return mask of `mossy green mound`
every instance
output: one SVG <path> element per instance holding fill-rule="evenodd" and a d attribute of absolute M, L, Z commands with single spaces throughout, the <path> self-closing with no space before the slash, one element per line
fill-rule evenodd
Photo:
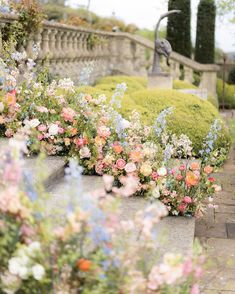
<path fill-rule="evenodd" d="M 140 112 L 143 122 L 149 125 L 154 124 L 156 118 L 161 111 L 168 107 L 174 106 L 174 114 L 168 117 L 168 129 L 177 134 L 185 134 L 192 140 L 195 151 L 198 152 L 202 147 L 203 141 L 209 130 L 211 124 L 216 118 L 220 118 L 219 114 L 216 108 L 209 103 L 198 98 L 196 96 L 182 93 L 175 90 L 142 90 L 131 94 L 123 99 L 122 110 L 122 114 L 127 117 L 133 109 L 135 109 Z M 223 126 L 223 130 L 219 133 L 218 146 L 221 147 L 226 147 L 229 141 L 228 131 Z"/>

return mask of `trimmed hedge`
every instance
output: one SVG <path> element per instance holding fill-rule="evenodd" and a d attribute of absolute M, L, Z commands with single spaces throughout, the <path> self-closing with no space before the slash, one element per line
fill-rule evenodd
<path fill-rule="evenodd" d="M 188 82 L 181 80 L 174 80 L 173 83 L 173 89 L 198 89 L 198 87 Z"/>
<path fill-rule="evenodd" d="M 225 107 L 234 108 L 235 108 L 235 85 L 230 85 L 226 83 L 225 84 L 225 92 L 224 99 Z M 222 105 L 223 103 L 223 81 L 220 79 L 218 79 L 217 82 L 217 93 L 219 101 L 219 104 Z"/>
<path fill-rule="evenodd" d="M 135 109 L 140 112 L 143 122 L 147 124 L 153 124 L 158 114 L 165 108 L 173 106 L 174 108 L 174 114 L 168 118 L 168 127 L 173 133 L 180 134 L 185 134 L 192 140 L 196 153 L 201 149 L 203 141 L 209 130 L 211 124 L 215 118 L 220 118 L 219 114 L 216 108 L 211 105 L 211 103 L 202 100 L 193 95 L 181 93 L 175 90 L 143 90 L 130 94 L 130 97 L 125 97 L 122 106 L 122 114 L 127 117 L 133 109 Z M 222 132 L 220 133 L 218 143 L 220 147 L 226 147 L 229 141 L 229 136 L 227 130 L 224 128 Z"/>
<path fill-rule="evenodd" d="M 126 92 L 127 94 L 135 91 L 142 90 L 147 88 L 147 79 L 143 77 L 127 76 L 109 76 L 103 78 L 96 83 L 96 88 L 103 90 L 110 91 L 114 91 L 117 85 L 123 82 L 125 82 L 127 85 L 127 90 Z"/>

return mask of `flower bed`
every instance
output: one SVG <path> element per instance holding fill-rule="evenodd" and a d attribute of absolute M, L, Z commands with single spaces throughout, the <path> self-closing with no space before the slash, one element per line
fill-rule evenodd
<path fill-rule="evenodd" d="M 202 276 L 202 266 L 205 258 L 201 255 L 199 246 L 193 256 L 184 256 L 169 253 L 165 254 L 162 260 L 158 260 L 155 245 L 156 240 L 153 230 L 154 226 L 167 212 L 166 208 L 159 203 L 152 204 L 143 211 L 137 212 L 133 220 L 124 221 L 120 220 L 119 203 L 118 198 L 104 192 L 92 196 L 88 195 L 77 195 L 81 188 L 80 179 L 80 169 L 74 159 L 70 161 L 70 165 L 66 170 L 66 177 L 68 188 L 68 198 L 74 193 L 78 202 L 78 207 L 72 207 L 68 204 L 66 221 L 56 224 L 45 216 L 45 205 L 47 194 L 38 182 L 35 186 L 31 181 L 31 177 L 21 170 L 24 163 L 22 159 L 21 150 L 26 151 L 26 145 L 11 139 L 10 143 L 12 147 L 8 147 L 5 152 L 1 151 L 0 182 L 2 188 L 0 198 L 0 288 L 2 293 L 23 293 L 27 294 L 40 293 L 85 293 L 93 294 L 112 293 L 145 294 L 181 292 L 187 294 L 199 293 L 198 279 Z M 129 186 L 133 186 L 133 180 L 129 176 L 121 189 L 117 191 L 120 196 L 125 197 Z M 112 177 L 105 176 L 104 181 L 107 191 L 111 189 Z"/>
<path fill-rule="evenodd" d="M 139 112 L 133 111 L 128 120 L 124 119 L 119 112 L 121 101 L 127 86 L 123 83 L 118 85 L 109 101 L 102 95 L 90 95 L 81 93 L 74 86 L 71 80 L 65 79 L 49 83 L 45 78 L 45 71 L 39 74 L 34 74 L 34 60 L 27 60 L 26 54 L 15 52 L 6 58 L 7 62 L 1 61 L 3 87 L 0 102 L 0 119 L 2 132 L 6 137 L 19 136 L 26 137 L 31 154 L 42 150 L 50 155 L 66 155 L 70 157 L 76 157 L 83 168 L 85 174 L 112 175 L 117 190 L 123 182 L 123 177 L 131 176 L 136 179 L 135 184 L 131 186 L 127 196 L 133 194 L 145 196 L 153 199 L 159 198 L 166 204 L 170 213 L 174 215 L 182 214 L 201 215 L 205 207 L 202 203 L 206 198 L 211 197 L 218 187 L 210 181 L 210 174 L 205 173 L 204 168 L 211 164 L 215 166 L 224 156 L 220 149 L 215 149 L 218 136 L 222 126 L 218 120 L 214 122 L 200 154 L 202 161 L 201 165 L 196 169 L 192 169 L 191 165 L 186 164 L 184 169 L 174 166 L 174 158 L 192 160 L 193 150 L 192 144 L 188 137 L 183 134 L 177 136 L 167 131 L 167 120 L 174 112 L 174 108 L 167 108 L 159 114 L 153 126 L 146 126 L 141 123 Z M 188 182 L 189 176 L 198 180 L 192 183 Z"/>

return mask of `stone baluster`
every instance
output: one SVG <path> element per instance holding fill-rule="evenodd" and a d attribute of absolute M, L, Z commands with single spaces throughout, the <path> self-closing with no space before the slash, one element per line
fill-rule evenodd
<path fill-rule="evenodd" d="M 193 75 L 193 69 L 189 67 L 185 66 L 184 67 L 184 80 L 190 83 L 193 83 L 194 80 Z"/>
<path fill-rule="evenodd" d="M 181 75 L 180 66 L 180 64 L 179 63 L 175 61 L 171 61 L 170 66 L 170 72 L 174 80 L 175 79 L 179 79 Z"/>
<path fill-rule="evenodd" d="M 203 73 L 202 71 L 200 86 L 199 84 L 199 88 L 203 89 L 207 89 L 208 93 L 208 95 L 213 95 L 211 96 L 216 97 L 217 95 L 216 86 L 217 76 L 217 72 L 215 71 L 204 71 Z"/>
<path fill-rule="evenodd" d="M 56 47 L 56 38 L 57 30 L 53 29 L 50 31 L 49 38 L 49 43 L 50 53 L 50 57 L 51 59 L 55 59 L 56 55 L 57 48 Z"/>
<path fill-rule="evenodd" d="M 62 52 L 62 58 L 67 58 L 68 56 L 68 31 L 66 30 L 64 30 L 62 34 L 62 40 L 61 44 Z"/>
<path fill-rule="evenodd" d="M 57 59 L 62 58 L 63 53 L 62 46 L 62 39 L 63 31 L 61 30 L 56 30 L 55 41 L 55 50 L 56 48 L 54 55 L 55 58 Z"/>
<path fill-rule="evenodd" d="M 42 35 L 43 29 L 39 29 L 37 33 L 34 40 L 37 46 L 38 46 L 38 50 L 39 50 L 37 59 L 41 60 L 42 58 L 43 60 L 42 43 Z"/>
<path fill-rule="evenodd" d="M 49 41 L 49 39 L 50 29 L 44 28 L 43 32 L 42 33 L 42 58 L 46 58 L 50 56 Z"/>

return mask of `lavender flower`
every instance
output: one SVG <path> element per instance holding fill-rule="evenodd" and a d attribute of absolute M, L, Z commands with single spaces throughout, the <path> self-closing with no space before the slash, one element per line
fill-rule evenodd
<path fill-rule="evenodd" d="M 94 71 L 94 62 L 90 62 L 86 63 L 86 64 L 84 68 L 83 67 L 80 73 L 79 80 L 79 84 L 82 85 L 88 85 L 90 80 L 91 73 Z"/>

